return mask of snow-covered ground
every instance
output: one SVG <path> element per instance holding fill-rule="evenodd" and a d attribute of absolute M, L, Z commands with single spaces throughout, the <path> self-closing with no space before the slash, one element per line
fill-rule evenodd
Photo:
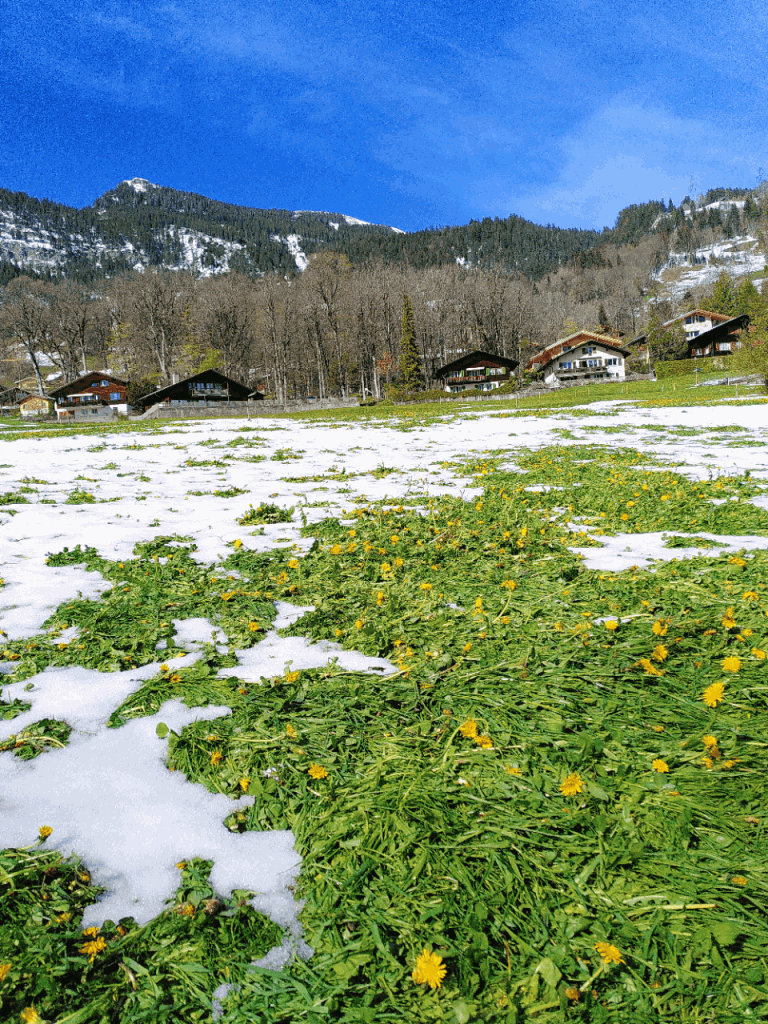
<path fill-rule="evenodd" d="M 30 504 L 0 505 L 0 628 L 12 638 L 34 635 L 55 608 L 78 594 L 96 597 L 111 585 L 97 573 L 75 566 L 47 567 L 46 554 L 79 544 L 92 546 L 111 558 L 130 558 L 135 544 L 158 535 L 183 534 L 195 539 L 197 560 L 211 564 L 227 556 L 238 537 L 246 549 L 267 550 L 290 544 L 305 552 L 311 540 L 300 537 L 300 509 L 310 522 L 347 513 L 357 497 L 398 500 L 415 495 L 476 495 L 477 489 L 440 463 L 493 450 L 507 450 L 509 467 L 515 465 L 516 454 L 558 442 L 556 431 L 567 427 L 572 436 L 566 443 L 628 445 L 670 460 L 692 478 L 751 471 L 753 478 L 768 480 L 768 417 L 764 406 L 648 410 L 607 402 L 588 417 L 500 418 L 497 410 L 447 414 L 442 421 L 409 427 L 398 422 L 321 425 L 295 422 L 226 420 L 170 424 L 158 431 L 4 441 L 0 427 L 0 494 L 31 486 Z M 132 671 L 105 673 L 80 668 L 50 669 L 29 680 L 3 687 L 2 700 L 24 699 L 32 708 L 13 720 L 0 721 L 0 741 L 43 718 L 63 719 L 73 728 L 68 745 L 27 762 L 0 753 L 0 847 L 30 845 L 44 823 L 55 829 L 47 844 L 80 855 L 108 896 L 88 910 L 84 926 L 130 915 L 143 922 L 158 914 L 179 883 L 177 862 L 196 855 L 214 861 L 212 883 L 222 894 L 237 888 L 260 892 L 256 906 L 290 929 L 302 950 L 295 904 L 286 886 L 295 879 L 300 863 L 290 832 L 229 834 L 222 819 L 250 799 L 215 795 L 165 768 L 166 742 L 155 733 L 159 721 L 176 730 L 195 720 L 213 720 L 230 712 L 226 707 L 189 708 L 170 700 L 156 714 L 111 730 L 105 726 L 112 712 L 159 668 L 160 661 Z M 238 652 L 239 666 L 229 670 L 250 681 L 293 667 L 323 666 L 333 658 L 352 671 L 393 672 L 389 662 L 297 637 L 280 638 L 274 630 L 255 648 Z M 617 570 L 655 558 L 690 557 L 699 549 L 663 547 L 659 534 L 600 538 L 604 546 L 583 549 L 585 566 Z M 293 523 L 268 526 L 257 536 L 236 523 L 248 505 L 266 501 L 297 508 Z M 215 629 L 204 619 L 175 623 L 178 642 L 188 653 L 173 664 L 192 664 Z M 768 537 L 717 538 L 733 548 L 768 546 Z M 67 495 L 78 488 L 93 494 L 96 504 L 64 505 Z M 296 620 L 302 610 L 279 605 L 277 627 Z M 212 493 L 236 486 L 248 492 L 227 499 Z M 750 433 L 723 433 L 713 428 L 734 425 Z M 754 501 L 768 505 L 768 492 Z M 374 476 L 380 467 L 395 471 Z"/>
<path fill-rule="evenodd" d="M 670 298 L 681 299 L 687 291 L 705 285 L 712 286 L 724 269 L 735 278 L 740 278 L 756 271 L 761 271 L 766 264 L 766 256 L 754 236 L 741 236 L 697 249 L 695 255 L 696 262 L 691 261 L 688 254 L 680 252 L 672 252 L 665 264 L 656 275 L 656 279 L 666 285 L 666 290 Z M 689 267 L 681 276 L 676 277 L 676 268 Z"/>

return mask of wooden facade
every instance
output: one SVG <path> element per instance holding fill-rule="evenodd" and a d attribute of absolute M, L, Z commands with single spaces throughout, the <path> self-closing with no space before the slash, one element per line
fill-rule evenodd
<path fill-rule="evenodd" d="M 533 371 L 541 369 L 556 357 L 569 352 L 584 344 L 589 345 L 595 343 L 605 343 L 615 345 L 624 335 L 620 332 L 611 330 L 603 332 L 581 330 L 548 346 L 533 356 L 526 366 L 526 371 Z"/>
<path fill-rule="evenodd" d="M 443 383 L 444 390 L 452 392 L 459 392 L 469 390 L 493 390 L 508 382 L 514 375 L 518 362 L 494 354 L 476 350 L 455 360 L 436 370 L 434 376 Z"/>
<path fill-rule="evenodd" d="M 264 399 L 259 392 L 253 393 L 249 387 L 228 377 L 214 369 L 209 369 L 184 379 L 144 396 L 139 400 L 145 410 L 159 404 L 167 404 L 179 406 L 216 404 L 229 401 L 246 401 L 250 398 L 254 400 Z"/>
<path fill-rule="evenodd" d="M 54 401 L 51 397 L 38 395 L 31 395 L 21 400 L 19 406 L 22 417 L 28 417 L 52 415 L 54 411 Z"/>
<path fill-rule="evenodd" d="M 126 382 L 109 374 L 99 371 L 94 371 L 51 390 L 49 394 L 56 399 L 57 405 L 60 409 L 70 409 L 75 407 L 105 404 L 120 412 L 127 412 Z"/>

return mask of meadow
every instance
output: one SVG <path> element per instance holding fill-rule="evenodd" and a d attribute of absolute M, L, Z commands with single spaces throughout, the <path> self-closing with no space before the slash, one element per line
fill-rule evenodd
<path fill-rule="evenodd" d="M 286 417 L 65 429 L 10 425 L 0 429 L 0 641 L 0 887 L 0 1020 L 33 1022 L 245 1021 L 388 1022 L 743 1021 L 768 1017 L 765 806 L 768 624 L 768 433 L 764 392 L 716 386 L 692 389 L 685 383 L 590 387 L 522 401 L 365 408 Z"/>

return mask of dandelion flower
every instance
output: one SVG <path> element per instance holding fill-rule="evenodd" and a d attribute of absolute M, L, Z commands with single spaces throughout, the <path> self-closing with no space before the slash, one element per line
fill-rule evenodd
<path fill-rule="evenodd" d="M 412 974 L 412 978 L 416 984 L 426 984 L 432 989 L 439 988 L 447 973 L 447 969 L 443 964 L 442 958 L 437 954 L 426 948 L 417 958 L 415 968 Z"/>
<path fill-rule="evenodd" d="M 742 596 L 742 601 L 750 601 L 755 602 L 759 601 L 759 596 L 756 592 L 752 591 L 746 591 Z"/>
<path fill-rule="evenodd" d="M 53 830 L 50 826 L 45 825 L 39 828 L 39 836 L 41 840 L 45 840 L 52 834 Z"/>
<path fill-rule="evenodd" d="M 215 766 L 219 764 L 222 760 L 223 756 L 220 750 L 216 750 L 212 752 L 210 759 L 210 763 Z"/>
<path fill-rule="evenodd" d="M 459 727 L 459 731 L 464 738 L 474 738 L 478 736 L 478 729 L 476 720 L 469 718 Z"/>
<path fill-rule="evenodd" d="M 757 648 L 752 648 L 751 652 L 753 656 L 760 660 L 765 660 L 766 656 L 766 652 L 764 650 Z"/>
<path fill-rule="evenodd" d="M 662 637 L 666 635 L 668 631 L 668 624 L 664 619 L 660 619 L 655 621 L 652 628 L 652 632 L 656 635 Z"/>
<path fill-rule="evenodd" d="M 164 663 L 160 665 L 160 671 L 163 673 L 168 673 L 170 670 L 168 665 Z"/>
<path fill-rule="evenodd" d="M 287 683 L 293 683 L 297 681 L 299 677 L 300 673 L 298 670 L 294 671 L 286 672 L 284 677 Z"/>
<path fill-rule="evenodd" d="M 493 749 L 493 742 L 490 736 L 486 735 L 479 735 L 474 738 L 476 744 L 482 748 L 487 749 Z"/>
<path fill-rule="evenodd" d="M 723 700 L 724 690 L 724 682 L 718 682 L 711 685 L 704 690 L 703 697 L 705 704 L 709 707 L 714 708 Z"/>
<path fill-rule="evenodd" d="M 515 766 L 508 766 L 505 770 L 507 774 L 514 776 L 522 776 L 522 771 L 519 767 Z"/>
<path fill-rule="evenodd" d="M 250 778 L 241 778 L 239 781 L 239 785 L 243 792 L 247 792 L 250 782 Z"/>
<path fill-rule="evenodd" d="M 636 667 L 642 667 L 645 671 L 647 675 L 656 676 L 660 676 L 664 674 L 662 670 L 657 669 L 648 658 L 641 658 L 636 663 Z"/>
<path fill-rule="evenodd" d="M 288 568 L 293 569 L 299 568 L 299 563 L 298 559 L 294 558 L 288 562 Z"/>
<path fill-rule="evenodd" d="M 734 618 L 734 607 L 728 607 L 721 621 L 724 628 L 729 630 L 732 629 L 737 628 L 737 624 Z"/>
<path fill-rule="evenodd" d="M 342 550 L 340 544 L 335 544 L 331 547 L 330 552 L 333 555 L 340 555 Z"/>
<path fill-rule="evenodd" d="M 433 589 L 433 584 L 429 583 L 421 583 L 420 586 L 420 590 L 425 591 L 429 591 Z"/>
<path fill-rule="evenodd" d="M 297 732 L 291 724 L 287 724 L 286 729 L 286 733 L 289 738 L 293 740 L 297 739 Z"/>
<path fill-rule="evenodd" d="M 187 862 L 182 860 L 175 865 L 178 869 L 182 871 L 186 869 L 187 865 Z"/>
<path fill-rule="evenodd" d="M 730 880 L 732 884 L 737 884 L 735 885 L 743 886 L 747 884 L 747 879 L 743 876 L 733 876 Z"/>
<path fill-rule="evenodd" d="M 504 581 L 501 585 L 502 587 L 511 591 L 515 590 L 517 586 L 516 582 L 508 579 Z"/>
<path fill-rule="evenodd" d="M 312 779 L 318 780 L 328 777 L 328 770 L 318 764 L 312 763 L 308 769 L 308 773 Z"/>
<path fill-rule="evenodd" d="M 613 945 L 605 942 L 597 942 L 594 947 L 600 956 L 604 964 L 619 963 L 623 963 L 624 961 L 619 949 Z"/>
<path fill-rule="evenodd" d="M 562 794 L 566 796 L 574 796 L 580 793 L 584 786 L 584 782 L 578 774 L 572 773 L 567 776 L 560 785 L 559 789 Z"/>
<path fill-rule="evenodd" d="M 21 1013 L 21 1018 L 24 1024 L 43 1024 L 43 1018 L 41 1018 L 34 1007 L 27 1007 Z"/>
<path fill-rule="evenodd" d="M 663 644 L 657 645 L 652 653 L 652 658 L 659 662 L 663 662 L 668 656 L 668 652 L 667 648 Z"/>
<path fill-rule="evenodd" d="M 742 662 L 737 656 L 729 656 L 724 659 L 721 664 L 722 670 L 724 671 L 736 673 L 740 670 Z"/>
<path fill-rule="evenodd" d="M 250 621 L 248 625 L 249 631 L 254 632 L 258 631 L 259 627 L 258 622 L 254 621 Z"/>
<path fill-rule="evenodd" d="M 652 761 L 652 767 L 656 772 L 663 773 L 669 773 L 669 767 L 667 763 L 661 759 L 657 758 Z"/>
<path fill-rule="evenodd" d="M 234 541 L 234 545 L 233 545 L 236 550 L 239 550 L 242 546 L 242 540 L 239 538 Z"/>
<path fill-rule="evenodd" d="M 12 966 L 9 962 L 5 964 L 0 964 L 0 982 L 2 982 L 10 971 Z"/>
<path fill-rule="evenodd" d="M 356 619 L 354 625 L 355 623 L 355 627 L 359 630 L 362 630 L 364 624 L 363 620 L 359 619 Z"/>
<path fill-rule="evenodd" d="M 702 741 L 706 748 L 716 747 L 718 742 L 716 737 L 710 734 L 703 735 Z"/>
<path fill-rule="evenodd" d="M 579 987 L 571 986 L 565 989 L 565 994 L 568 999 L 575 1002 L 578 1002 L 580 998 L 580 992 Z"/>
<path fill-rule="evenodd" d="M 605 628 L 610 631 L 616 631 L 619 627 L 619 621 L 615 620 L 609 620 L 605 622 Z"/>

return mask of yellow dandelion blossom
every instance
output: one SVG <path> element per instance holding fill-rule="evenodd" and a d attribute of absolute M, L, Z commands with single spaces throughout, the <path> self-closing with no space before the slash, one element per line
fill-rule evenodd
<path fill-rule="evenodd" d="M 493 742 L 490 736 L 482 734 L 474 737 L 475 743 L 482 748 L 487 749 L 493 749 Z"/>
<path fill-rule="evenodd" d="M 243 792 L 247 792 L 250 782 L 250 778 L 241 778 L 239 781 L 239 785 Z"/>
<path fill-rule="evenodd" d="M 656 676 L 660 676 L 664 674 L 663 670 L 660 670 L 655 667 L 648 658 L 641 658 L 636 663 L 636 667 L 642 667 L 645 671 L 647 675 Z"/>
<path fill-rule="evenodd" d="M 663 732 L 664 730 L 664 726 L 660 724 L 656 724 L 652 726 L 653 731 L 657 732 Z"/>
<path fill-rule="evenodd" d="M 440 987 L 447 973 L 441 957 L 427 948 L 416 958 L 416 965 L 412 975 L 413 981 L 417 984 L 427 984 L 432 990 Z"/>
<path fill-rule="evenodd" d="M 724 690 L 724 682 L 717 682 L 706 688 L 703 693 L 703 700 L 708 707 L 714 708 L 723 700 Z"/>
<path fill-rule="evenodd" d="M 211 753 L 210 759 L 210 763 L 215 766 L 219 764 L 222 760 L 223 756 L 220 750 L 216 750 Z"/>
<path fill-rule="evenodd" d="M 12 966 L 9 962 L 5 964 L 0 964 L 0 982 L 3 981 L 10 971 Z"/>
<path fill-rule="evenodd" d="M 105 950 L 107 945 L 106 941 L 101 935 L 83 944 L 80 948 L 80 952 L 87 956 L 92 964 L 97 955 Z"/>
<path fill-rule="evenodd" d="M 668 649 L 662 644 L 657 645 L 652 653 L 652 658 L 659 662 L 663 662 L 668 656 Z"/>
<path fill-rule="evenodd" d="M 469 652 L 472 648 L 472 644 L 471 642 L 467 642 L 464 646 L 462 650 L 464 654 L 469 653 Z"/>
<path fill-rule="evenodd" d="M 733 556 L 728 559 L 729 563 L 741 568 L 745 567 L 747 563 L 745 559 L 737 556 Z"/>
<path fill-rule="evenodd" d="M 298 670 L 286 672 L 284 677 L 286 682 L 293 683 L 297 681 L 299 677 L 300 673 Z"/>
<path fill-rule="evenodd" d="M 163 663 L 160 667 L 160 671 L 163 673 L 167 673 L 171 670 L 167 664 Z"/>
<path fill-rule="evenodd" d="M 522 771 L 519 767 L 515 766 L 508 766 L 505 768 L 505 772 L 513 776 L 522 776 Z"/>
<path fill-rule="evenodd" d="M 716 747 L 718 742 L 716 737 L 710 734 L 705 734 L 702 739 L 703 743 L 706 748 Z"/>
<path fill-rule="evenodd" d="M 182 860 L 174 865 L 180 870 L 185 870 L 187 866 L 187 862 Z"/>
<path fill-rule="evenodd" d="M 235 549 L 240 549 L 242 546 L 242 540 L 239 538 L 234 541 L 234 545 L 233 545 Z"/>
<path fill-rule="evenodd" d="M 255 632 L 259 630 L 259 626 L 258 622 L 254 621 L 250 621 L 248 625 L 248 631 Z"/>
<path fill-rule="evenodd" d="M 581 994 L 579 988 L 574 986 L 571 986 L 565 989 L 565 994 L 566 998 L 574 1002 L 578 1002 Z"/>
<path fill-rule="evenodd" d="M 474 738 L 478 736 L 478 729 L 476 720 L 469 718 L 459 727 L 459 731 L 464 738 Z"/>
<path fill-rule="evenodd" d="M 334 544 L 329 551 L 333 555 L 337 555 L 341 554 L 342 549 L 339 544 Z"/>
<path fill-rule="evenodd" d="M 742 596 L 742 600 L 745 601 L 755 602 L 759 601 L 759 596 L 756 592 L 752 591 L 746 591 Z"/>
<path fill-rule="evenodd" d="M 742 662 L 737 656 L 727 656 L 721 663 L 722 670 L 724 671 L 736 673 L 740 670 Z"/>
<path fill-rule="evenodd" d="M 743 886 L 747 884 L 747 879 L 743 876 L 736 875 L 738 876 L 733 876 L 730 880 L 732 884 Z"/>
<path fill-rule="evenodd" d="M 376 601 L 377 606 L 383 606 L 385 599 L 384 591 L 377 592 Z"/>
<path fill-rule="evenodd" d="M 433 589 L 433 584 L 431 583 L 421 583 L 420 586 L 420 590 L 425 591 L 429 591 Z"/>
<path fill-rule="evenodd" d="M 662 637 L 667 634 L 669 626 L 667 621 L 663 619 L 659 619 L 654 622 L 652 629 L 654 635 Z"/>
<path fill-rule="evenodd" d="M 297 739 L 297 732 L 293 726 L 289 723 L 286 727 L 286 733 L 289 738 L 293 740 Z"/>
<path fill-rule="evenodd" d="M 404 563 L 404 562 L 403 558 L 399 557 L 398 557 L 394 559 L 394 565 L 397 567 L 402 567 Z"/>
<path fill-rule="evenodd" d="M 766 653 L 764 650 L 757 648 L 752 648 L 751 652 L 753 656 L 760 660 L 766 660 Z"/>
<path fill-rule="evenodd" d="M 669 766 L 664 760 L 657 758 L 652 761 L 652 767 L 656 772 L 663 773 L 669 773 Z"/>
<path fill-rule="evenodd" d="M 21 1020 L 26 1024 L 43 1024 L 43 1020 L 37 1012 L 33 1005 L 32 1007 L 28 1007 L 21 1011 Z"/>
<path fill-rule="evenodd" d="M 294 558 L 288 561 L 288 568 L 295 569 L 299 568 L 299 559 Z"/>
<path fill-rule="evenodd" d="M 483 601 L 482 597 L 477 597 L 474 604 L 475 609 L 479 611 L 483 609 Z"/>
<path fill-rule="evenodd" d="M 614 619 L 612 620 L 607 620 L 604 624 L 606 629 L 610 631 L 616 631 L 619 627 L 619 622 Z"/>
<path fill-rule="evenodd" d="M 559 789 L 562 794 L 566 796 L 574 796 L 578 794 L 583 790 L 584 782 L 578 774 L 572 773 L 565 778 L 560 785 Z"/>
<path fill-rule="evenodd" d="M 625 963 L 619 949 L 613 945 L 606 942 L 597 942 L 594 947 L 600 956 L 604 964 L 619 963 Z"/>
<path fill-rule="evenodd" d="M 563 627 L 562 623 L 558 621 L 554 623 L 553 627 L 554 631 L 559 632 L 563 631 Z"/>
<path fill-rule="evenodd" d="M 725 612 L 721 621 L 723 627 L 728 630 L 737 628 L 737 624 L 734 618 L 734 609 L 732 606 L 727 608 L 726 612 Z"/>
<path fill-rule="evenodd" d="M 45 840 L 52 834 L 53 830 L 50 826 L 45 825 L 39 828 L 39 836 L 41 840 Z"/>
<path fill-rule="evenodd" d="M 509 579 L 502 582 L 501 587 L 513 591 L 516 589 L 517 585 L 515 581 Z"/>
<path fill-rule="evenodd" d="M 308 769 L 308 773 L 312 779 L 317 780 L 323 779 L 327 777 L 328 773 L 327 769 L 315 763 L 312 763 Z"/>
<path fill-rule="evenodd" d="M 354 624 L 355 626 L 358 630 L 362 630 L 364 624 L 363 620 L 359 619 L 356 619 Z"/>

